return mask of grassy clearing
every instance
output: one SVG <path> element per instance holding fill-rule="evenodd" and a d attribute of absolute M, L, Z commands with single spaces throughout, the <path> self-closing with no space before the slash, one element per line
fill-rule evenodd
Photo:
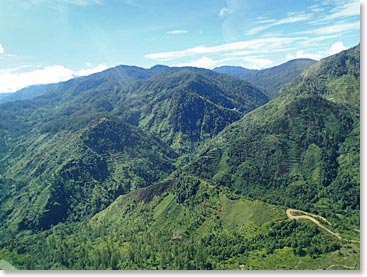
<path fill-rule="evenodd" d="M 11 264 L 7 261 L 3 259 L 1 259 L 0 262 L 0 270 L 15 270 L 18 268 L 16 268 Z"/>
<path fill-rule="evenodd" d="M 156 219 L 161 215 L 168 206 L 174 199 L 174 195 L 173 194 L 169 194 L 155 207 L 154 212 L 153 218 Z"/>
<path fill-rule="evenodd" d="M 231 200 L 223 196 L 222 204 L 223 202 L 222 210 L 220 215 L 223 221 L 225 227 L 240 227 L 250 222 L 252 222 L 258 225 L 262 225 L 268 222 L 277 221 L 281 220 L 286 219 L 286 217 L 283 209 L 260 201 L 248 200 L 242 198 L 238 200 Z"/>

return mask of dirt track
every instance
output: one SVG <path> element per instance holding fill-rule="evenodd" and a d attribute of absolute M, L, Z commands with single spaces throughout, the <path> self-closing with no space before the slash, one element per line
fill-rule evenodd
<path fill-rule="evenodd" d="M 287 209 L 286 211 L 287 217 L 291 220 L 295 220 L 306 219 L 311 221 L 317 225 L 319 227 L 336 237 L 340 240 L 342 240 L 342 239 L 338 233 L 335 233 L 321 224 L 316 218 L 320 219 L 321 220 L 330 225 L 331 225 L 329 221 L 327 221 L 324 217 L 316 215 L 310 213 L 295 209 Z M 300 213 L 303 215 L 294 215 L 291 213 Z"/>

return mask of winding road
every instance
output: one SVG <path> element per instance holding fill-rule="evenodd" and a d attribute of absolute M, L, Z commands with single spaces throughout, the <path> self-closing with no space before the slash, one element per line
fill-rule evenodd
<path fill-rule="evenodd" d="M 291 220 L 295 220 L 306 219 L 311 221 L 314 223 L 319 227 L 332 235 L 336 237 L 340 240 L 342 240 L 342 239 L 339 234 L 332 231 L 320 223 L 319 220 L 315 219 L 317 218 L 321 220 L 330 225 L 332 224 L 328 221 L 328 220 L 321 216 L 315 215 L 310 213 L 295 209 L 291 209 L 291 208 L 286 210 L 287 217 Z M 293 215 L 293 213 L 299 213 L 303 215 Z"/>

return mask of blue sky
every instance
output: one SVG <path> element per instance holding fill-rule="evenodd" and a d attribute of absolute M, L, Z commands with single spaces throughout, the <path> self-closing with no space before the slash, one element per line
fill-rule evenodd
<path fill-rule="evenodd" d="M 103 70 L 119 64 L 135 65 L 147 68 L 157 64 L 163 64 L 171 66 L 194 66 L 208 68 L 224 65 L 234 65 L 257 69 L 271 67 L 296 58 L 312 58 L 317 60 L 358 44 L 360 40 L 360 0 L 354 0 L 168 0 L 0 0 L 0 92 L 11 92 L 31 84 L 57 82 Z"/>

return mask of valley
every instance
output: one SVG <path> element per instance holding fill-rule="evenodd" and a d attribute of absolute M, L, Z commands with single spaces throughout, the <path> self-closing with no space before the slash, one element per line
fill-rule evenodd
<path fill-rule="evenodd" d="M 3 98 L 0 108 L 0 266 L 6 269 L 114 269 L 203 269 L 252 269 L 360 269 L 360 259 L 360 221 L 360 45 L 320 60 L 295 60 L 274 68 L 250 73 L 243 69 L 227 67 L 211 70 L 201 68 L 157 66 L 147 69 L 131 66 L 119 66 L 94 74 L 55 84 L 32 87 Z"/>

